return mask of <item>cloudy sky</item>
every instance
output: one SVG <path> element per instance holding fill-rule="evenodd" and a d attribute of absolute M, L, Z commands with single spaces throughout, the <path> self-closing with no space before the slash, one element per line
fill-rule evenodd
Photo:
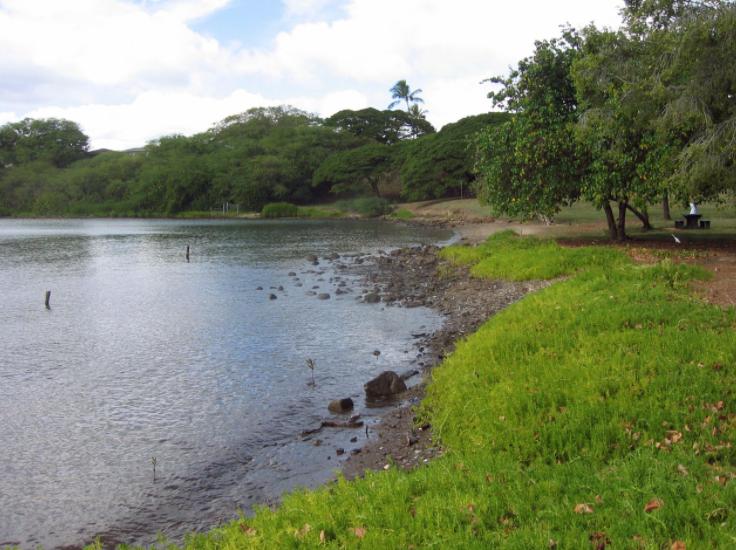
<path fill-rule="evenodd" d="M 201 132 L 223 117 L 257 106 L 288 104 L 325 116 L 345 108 L 386 107 L 391 99 L 388 90 L 398 79 L 406 79 L 413 88 L 422 88 L 429 120 L 438 127 L 464 116 L 489 111 L 488 85 L 480 82 L 489 76 L 506 73 L 510 65 L 532 52 L 534 39 L 555 37 L 564 22 L 580 28 L 593 20 L 598 26 L 619 26 L 620 0 L 301 0 L 0 0 L 0 124 L 29 117 L 61 117 L 77 121 L 91 138 L 91 147 L 125 148 L 139 146 L 164 134 Z"/>

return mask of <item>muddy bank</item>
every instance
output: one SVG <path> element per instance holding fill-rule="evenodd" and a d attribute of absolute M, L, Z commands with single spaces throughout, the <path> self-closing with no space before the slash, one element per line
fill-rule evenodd
<path fill-rule="evenodd" d="M 545 282 L 513 282 L 473 279 L 466 268 L 454 266 L 438 258 L 439 248 L 433 245 L 403 249 L 364 258 L 361 264 L 352 264 L 349 270 L 364 277 L 363 301 L 368 302 L 367 307 L 429 307 L 441 313 L 445 318 L 443 328 L 431 334 L 418 334 L 415 344 L 419 360 L 421 382 L 404 393 L 397 405 L 387 409 L 380 423 L 372 428 L 369 440 L 358 453 L 353 454 L 343 465 L 343 474 L 349 479 L 360 475 L 367 469 L 381 470 L 391 463 L 405 469 L 412 469 L 443 452 L 432 440 L 431 425 L 417 426 L 413 408 L 423 398 L 425 386 L 432 368 L 454 349 L 455 342 L 472 333 L 491 316 L 531 292 L 545 286 Z"/>

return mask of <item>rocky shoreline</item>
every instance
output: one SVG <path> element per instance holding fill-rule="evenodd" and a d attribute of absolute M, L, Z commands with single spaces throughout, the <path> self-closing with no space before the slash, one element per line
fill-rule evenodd
<path fill-rule="evenodd" d="M 472 333 L 491 316 L 520 299 L 527 293 L 546 286 L 546 282 L 528 282 L 520 283 L 473 279 L 466 268 L 454 266 L 442 260 L 437 246 L 417 246 L 363 257 L 349 265 L 348 272 L 362 277 L 363 289 L 362 300 L 367 303 L 381 304 L 385 307 L 429 307 L 443 315 L 445 320 L 441 329 L 431 334 L 417 334 L 417 354 L 422 380 L 399 397 L 396 405 L 387 410 L 378 424 L 373 426 L 366 444 L 343 463 L 343 473 L 348 480 L 360 476 L 367 470 L 387 469 L 392 464 L 405 469 L 412 469 L 441 454 L 442 450 L 432 440 L 431 425 L 417 426 L 413 407 L 421 401 L 431 369 L 453 350 L 456 341 Z"/>

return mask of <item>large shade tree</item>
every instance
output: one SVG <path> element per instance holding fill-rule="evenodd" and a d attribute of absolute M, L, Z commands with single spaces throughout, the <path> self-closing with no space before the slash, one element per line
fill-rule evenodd
<path fill-rule="evenodd" d="M 511 119 L 499 128 L 489 128 L 480 132 L 478 139 L 478 168 L 481 178 L 478 188 L 479 198 L 490 205 L 492 212 L 528 218 L 532 217 L 551 218 L 563 205 L 573 203 L 580 195 L 580 180 L 585 165 L 583 156 L 575 140 L 574 126 L 577 121 L 577 100 L 570 72 L 573 61 L 580 55 L 581 39 L 573 30 L 567 29 L 560 38 L 537 42 L 534 54 L 522 60 L 509 76 L 491 78 L 490 82 L 498 86 L 498 90 L 488 94 L 495 107 L 511 113 Z"/>
<path fill-rule="evenodd" d="M 39 160 L 48 162 L 59 168 L 64 167 L 85 156 L 89 145 L 88 138 L 82 131 L 77 123 L 67 120 L 54 118 L 42 119 L 35 119 L 27 118 L 17 122 L 9 123 L 0 127 L 0 167 L 23 164 Z"/>
<path fill-rule="evenodd" d="M 388 146 L 375 143 L 371 143 L 354 149 L 334 154 L 326 159 L 315 172 L 313 178 L 313 186 L 318 187 L 327 186 L 332 193 L 340 194 L 344 193 L 361 194 L 368 190 L 377 197 L 381 197 L 380 186 L 381 182 L 388 176 L 394 167 L 394 150 Z"/>

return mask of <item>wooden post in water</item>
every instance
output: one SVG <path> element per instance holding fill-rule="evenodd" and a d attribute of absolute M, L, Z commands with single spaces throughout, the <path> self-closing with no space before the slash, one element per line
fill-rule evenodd
<path fill-rule="evenodd" d="M 191 246 L 187 245 L 186 250 L 186 259 L 188 263 L 190 260 L 190 247 Z"/>
<path fill-rule="evenodd" d="M 50 301 L 51 291 L 46 291 L 45 298 L 45 307 L 48 309 L 50 309 Z"/>

